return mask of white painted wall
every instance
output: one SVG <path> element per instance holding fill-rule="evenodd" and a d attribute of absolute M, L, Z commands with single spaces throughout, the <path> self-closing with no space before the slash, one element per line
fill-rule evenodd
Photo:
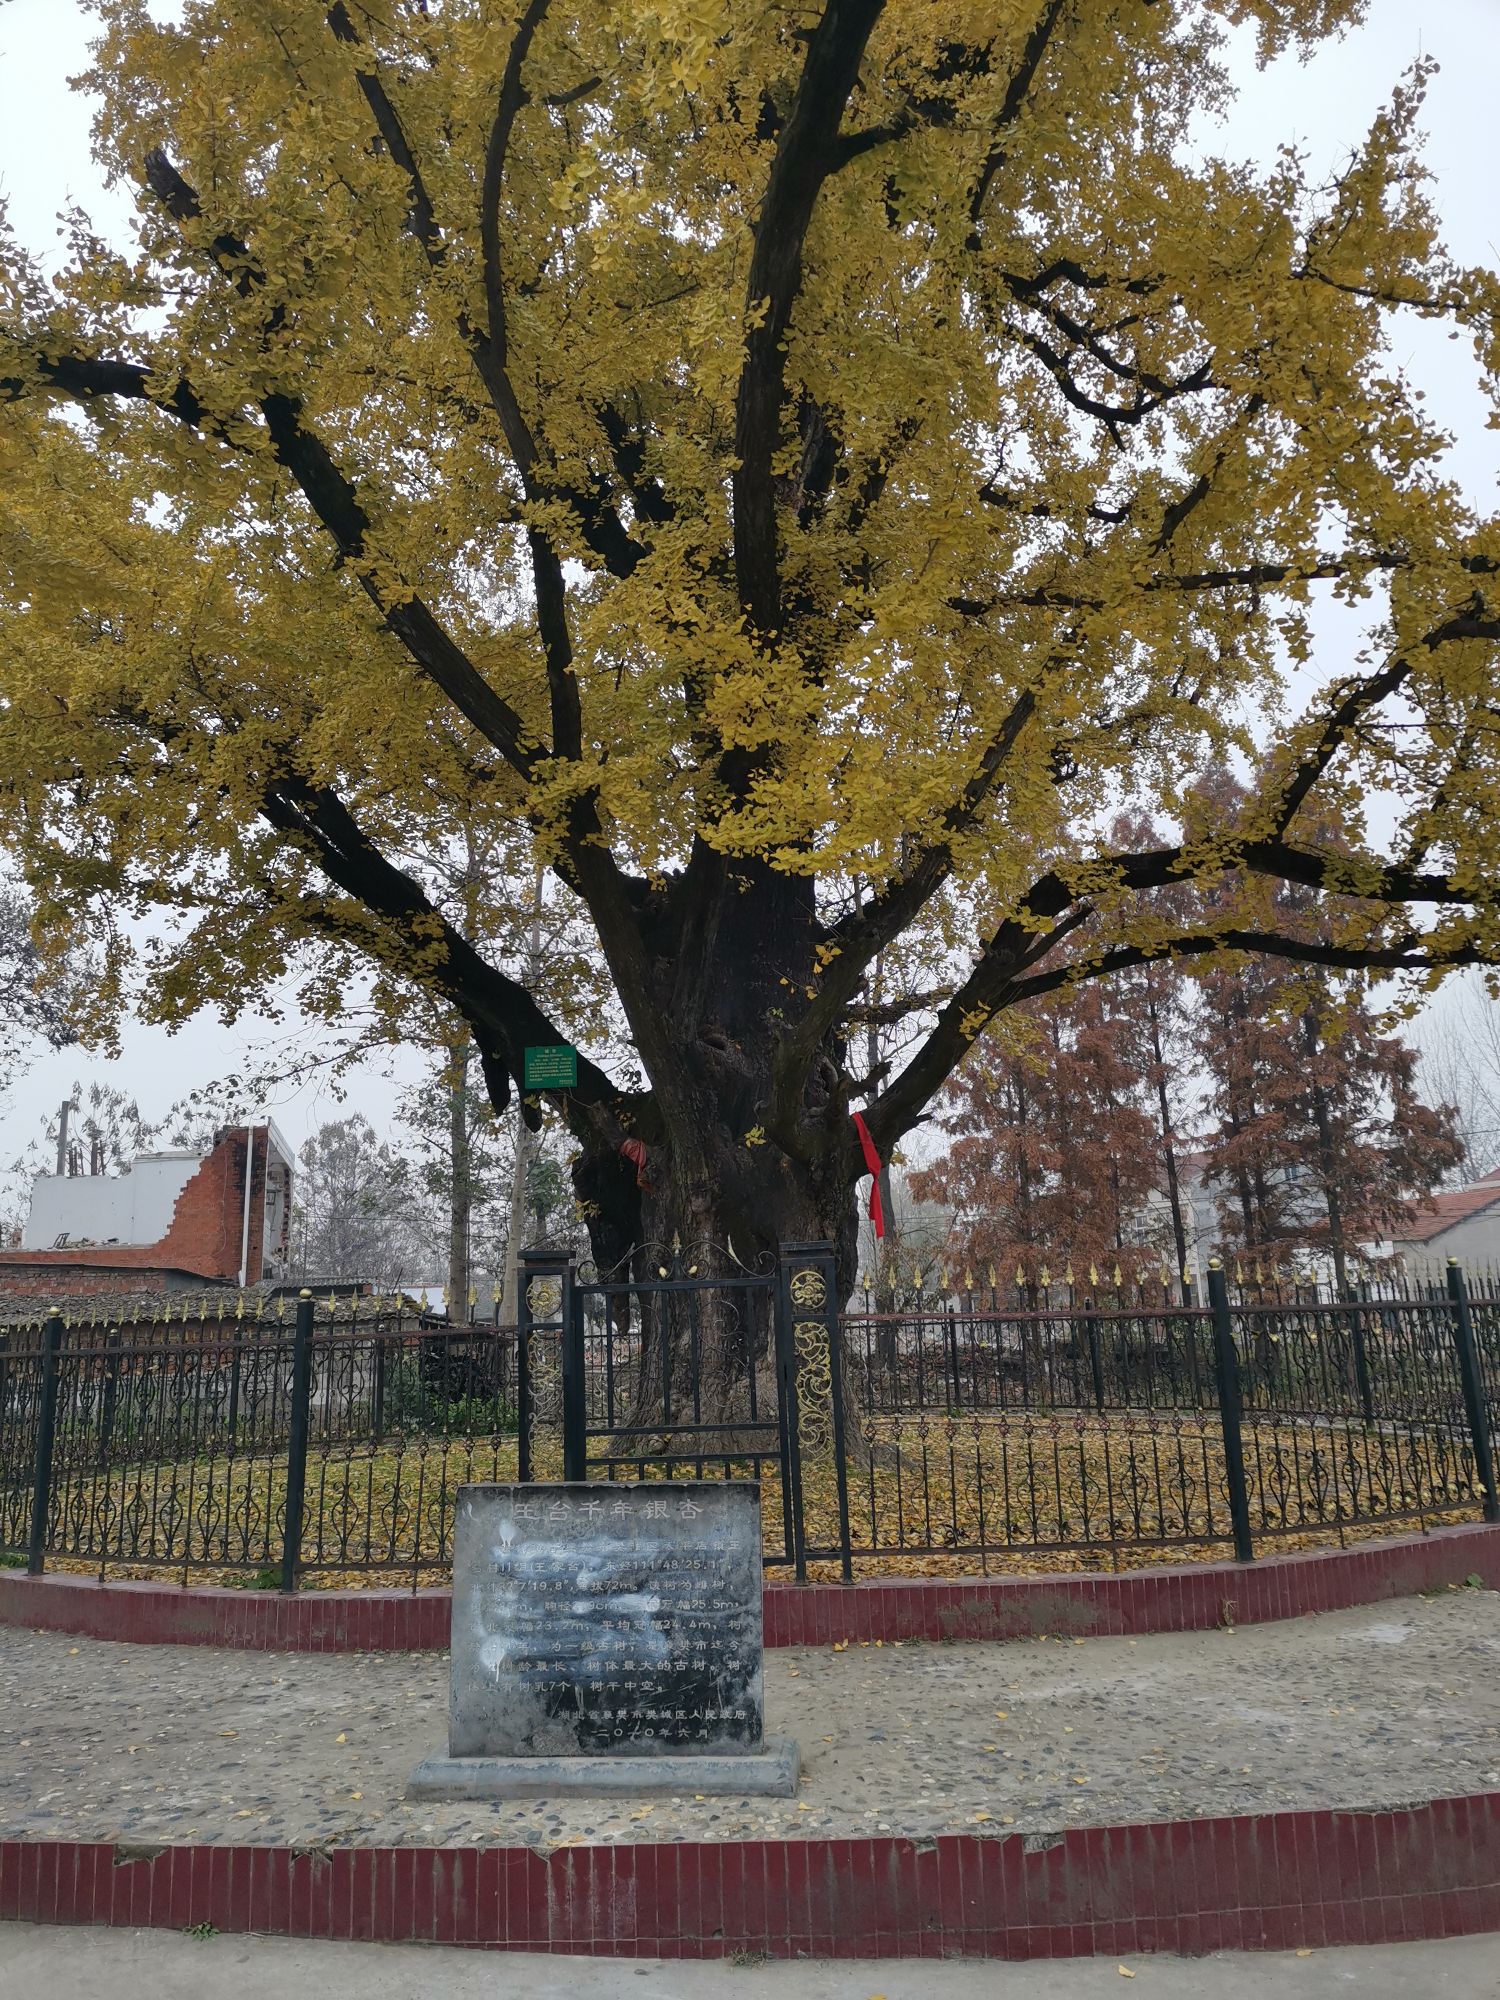
<path fill-rule="evenodd" d="M 1450 1257 L 1456 1257 L 1464 1266 L 1500 1268 L 1500 1204 L 1460 1220 L 1425 1242 L 1403 1241 L 1398 1230 L 1393 1247 L 1404 1255 L 1410 1275 L 1441 1276 Z"/>
<path fill-rule="evenodd" d="M 196 1151 L 181 1151 L 139 1156 L 124 1175 L 63 1176 L 39 1175 L 33 1183 L 30 1209 L 21 1244 L 22 1249 L 51 1249 L 63 1233 L 70 1243 L 149 1245 L 160 1241 L 168 1232 L 178 1197 L 203 1162 Z"/>

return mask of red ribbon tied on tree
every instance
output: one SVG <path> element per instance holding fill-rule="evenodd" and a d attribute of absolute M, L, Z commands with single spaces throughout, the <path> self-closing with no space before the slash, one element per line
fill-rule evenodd
<path fill-rule="evenodd" d="M 644 1142 L 637 1138 L 628 1138 L 619 1145 L 617 1152 L 636 1168 L 636 1187 L 646 1192 L 652 1191 L 646 1176 L 647 1158 L 647 1150 Z"/>
<path fill-rule="evenodd" d="M 862 1113 L 854 1112 L 852 1118 L 861 1147 L 866 1168 L 871 1177 L 871 1188 L 868 1211 L 877 1241 L 885 1235 L 885 1222 L 880 1185 L 882 1163 Z"/>

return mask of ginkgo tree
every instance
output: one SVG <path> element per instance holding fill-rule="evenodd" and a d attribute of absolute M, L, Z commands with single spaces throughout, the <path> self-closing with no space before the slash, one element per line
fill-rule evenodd
<path fill-rule="evenodd" d="M 1291 149 L 1262 171 L 1214 156 L 1229 30 L 1253 23 L 1263 59 L 1358 27 L 1360 0 L 658 0 L 636 9 L 566 0 L 189 0 L 164 24 L 139 0 L 99 0 L 97 156 L 138 194 L 138 246 L 123 255 L 73 216 L 71 254 L 49 280 L 12 245 L 0 308 L 2 790 L 46 938 L 166 908 L 142 1003 L 164 1016 L 245 997 L 326 939 L 435 994 L 471 1028 L 496 1109 L 518 1085 L 526 1046 L 566 1039 L 545 984 L 517 976 L 524 916 L 497 885 L 478 941 L 440 904 L 420 858 L 433 824 L 506 829 L 587 916 L 633 1055 L 584 1040 L 575 1089 L 554 1094 L 579 1148 L 577 1185 L 602 1255 L 675 1234 L 756 1254 L 779 1240 L 831 1236 L 849 1258 L 863 1157 L 854 1108 L 886 1158 L 996 1013 L 1063 982 L 1227 948 L 1416 975 L 1500 959 L 1494 862 L 1500 534 L 1447 476 L 1443 437 L 1391 353 L 1406 315 L 1447 321 L 1484 391 L 1500 372 L 1495 276 L 1455 266 L 1440 245 L 1421 167 L 1422 70 L 1401 80 L 1340 173 L 1325 185 Z M 896 950 L 931 967 L 907 992 L 867 1075 L 871 967 Z M 1287 880 L 1338 900 L 1329 936 L 1282 935 L 1273 890 Z M 1216 818 L 1180 810 L 1204 771 L 1253 763 L 1256 788 Z M 1213 880 L 1212 914 L 1181 927 L 1170 888 Z M 1138 848 L 1108 837 L 1126 808 L 1175 830 Z M 123 920 L 97 1005 L 128 989 Z"/>

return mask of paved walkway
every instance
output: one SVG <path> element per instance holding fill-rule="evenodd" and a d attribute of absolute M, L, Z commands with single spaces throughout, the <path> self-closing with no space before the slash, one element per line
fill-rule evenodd
<path fill-rule="evenodd" d="M 493 1806 L 406 1804 L 402 1793 L 410 1769 L 445 1737 L 446 1659 L 429 1655 L 314 1656 L 123 1646 L 37 1633 L 0 1632 L 0 1835 L 29 1837 L 433 1844 L 480 1840 L 548 1848 L 567 1842 L 964 1831 L 1013 1825 L 1024 1830 L 1319 1806 L 1385 1806 L 1500 1787 L 1500 1594 L 1471 1589 L 1234 1632 L 945 1646 L 911 1644 L 777 1652 L 766 1659 L 767 1727 L 799 1737 L 806 1769 L 798 1800 L 551 1801 Z"/>
<path fill-rule="evenodd" d="M 938 2000 L 1124 2000 L 1198 2000 L 1208 1990 L 1219 2000 L 1327 2000 L 1348 1994 L 1362 2000 L 1494 2000 L 1500 1993 L 1500 1937 L 1295 1954 L 1078 1960 L 1002 1965 L 966 1962 L 729 1963 L 612 1960 L 223 1936 L 201 1941 L 152 1932 L 69 1931 L 0 1924 L 0 2000 L 33 2000 L 44 1993 L 66 2000 L 282 2000 L 314 1992 L 323 2000 Z M 1138 1983 L 1121 1980 L 1120 1964 Z"/>

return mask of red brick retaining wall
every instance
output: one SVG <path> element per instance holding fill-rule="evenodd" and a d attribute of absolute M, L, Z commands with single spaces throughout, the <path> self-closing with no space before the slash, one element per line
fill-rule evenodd
<path fill-rule="evenodd" d="M 1500 1525 L 1475 1524 L 1352 1548 L 1268 1558 L 1252 1564 L 1194 1564 L 1109 1575 L 872 1581 L 851 1585 L 769 1583 L 765 1591 L 765 1636 L 768 1647 L 881 1639 L 982 1640 L 1057 1634 L 1077 1637 L 1209 1629 L 1222 1624 L 1250 1624 L 1357 1605 L 1462 1583 L 1471 1576 L 1500 1589 Z M 0 1626 L 46 1629 L 121 1642 L 193 1644 L 301 1651 L 443 1650 L 449 1642 L 450 1597 L 446 1590 L 309 1591 L 288 1598 L 274 1593 L 93 1580 L 56 1573 L 39 1578 L 0 1570 Z"/>
<path fill-rule="evenodd" d="M 543 1858 L 528 1848 L 129 1847 L 87 1842 L 0 1842 L 0 1919 L 178 1929 L 209 1923 L 221 1931 L 674 1958 L 758 1952 L 778 1957 L 906 1957 L 970 1955 L 1010 1959 L 1382 1943 L 1500 1929 L 1500 1794 L 1483 1794 L 1390 1811 L 1317 1811 L 1074 1830 L 1061 1834 L 662 1844 L 562 1848 Z"/>

